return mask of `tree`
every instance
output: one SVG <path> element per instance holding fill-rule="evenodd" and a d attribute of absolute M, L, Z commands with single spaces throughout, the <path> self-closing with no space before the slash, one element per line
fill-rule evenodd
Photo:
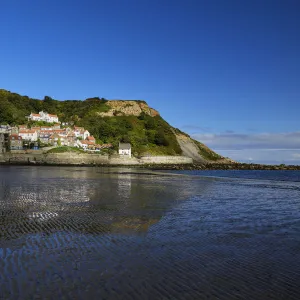
<path fill-rule="evenodd" d="M 167 140 L 165 135 L 163 131 L 161 130 L 157 131 L 157 132 L 155 136 L 155 144 L 159 145 L 160 146 L 168 146 L 169 144 L 168 140 Z"/>
<path fill-rule="evenodd" d="M 120 140 L 120 142 L 125 143 L 130 143 L 131 141 L 129 136 L 127 135 L 126 135 L 122 136 L 122 138 Z"/>
<path fill-rule="evenodd" d="M 147 117 L 145 123 L 145 128 L 148 130 L 154 129 L 156 128 L 156 124 L 154 119 L 151 117 Z"/>
<path fill-rule="evenodd" d="M 48 96 L 45 96 L 44 99 L 45 102 L 50 102 L 54 100 L 50 97 Z"/>

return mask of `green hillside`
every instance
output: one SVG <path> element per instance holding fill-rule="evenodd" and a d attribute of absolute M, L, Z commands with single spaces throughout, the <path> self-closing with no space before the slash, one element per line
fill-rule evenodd
<path fill-rule="evenodd" d="M 87 99 L 83 101 L 75 100 L 57 101 L 45 95 L 44 100 L 34 99 L 4 90 L 0 90 L 0 124 L 9 124 L 11 125 L 26 124 L 33 125 L 25 118 L 32 112 L 37 113 L 42 110 L 52 114 L 57 114 L 60 121 L 69 123 L 70 125 L 83 126 L 95 137 L 98 143 L 112 143 L 117 150 L 119 141 L 132 143 L 133 153 L 136 156 L 143 154 L 162 155 L 178 155 L 182 154 L 182 149 L 178 142 L 177 135 L 180 131 L 172 127 L 154 110 L 148 107 L 145 101 L 109 101 L 103 98 L 96 97 Z M 198 154 L 206 160 L 217 160 L 223 158 L 199 142 L 197 143 L 185 135 L 190 140 L 194 142 L 197 148 Z"/>

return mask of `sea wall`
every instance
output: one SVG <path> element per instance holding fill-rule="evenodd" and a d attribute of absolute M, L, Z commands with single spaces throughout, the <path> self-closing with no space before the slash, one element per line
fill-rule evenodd
<path fill-rule="evenodd" d="M 94 154 L 78 153 L 42 153 L 38 152 L 34 153 L 11 153 L 0 154 L 0 163 L 5 164 L 26 164 L 49 165 L 135 165 L 158 164 L 190 164 L 194 161 L 190 158 L 182 156 L 157 156 L 136 158 L 122 157 L 117 156 L 111 157 L 107 155 Z"/>
<path fill-rule="evenodd" d="M 140 163 L 145 164 L 191 164 L 193 163 L 193 159 L 189 157 L 183 156 L 145 156 L 140 158 Z"/>
<path fill-rule="evenodd" d="M 63 153 L 56 153 L 58 154 L 52 153 L 48 154 L 38 153 L 21 154 L 11 153 L 6 153 L 0 157 L 0 162 L 10 164 L 45 164 L 54 165 L 58 164 L 77 165 L 84 164 L 82 165 L 88 164 L 86 165 L 93 164 L 108 164 L 108 155 L 91 154 Z"/>

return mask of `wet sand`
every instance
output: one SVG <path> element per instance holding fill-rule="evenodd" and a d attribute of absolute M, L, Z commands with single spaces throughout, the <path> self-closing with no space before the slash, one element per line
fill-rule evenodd
<path fill-rule="evenodd" d="M 0 299 L 298 299 L 300 277 L 299 224 L 299 183 L 283 183 L 252 180 L 183 175 L 124 168 L 50 167 L 0 166 Z"/>

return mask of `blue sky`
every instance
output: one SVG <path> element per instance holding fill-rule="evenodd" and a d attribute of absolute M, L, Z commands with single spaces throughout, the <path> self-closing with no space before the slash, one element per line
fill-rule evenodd
<path fill-rule="evenodd" d="M 197 0 L 113 0 L 109 1 L 95 0 L 54 0 L 50 1 L 26 0 L 0 0 L 1 17 L 0 22 L 0 87 L 31 97 L 43 98 L 46 94 L 56 99 L 84 99 L 95 95 L 109 99 L 143 99 L 160 112 L 170 124 L 183 130 L 224 155 L 243 161 L 290 163 L 300 163 L 300 132 L 298 115 L 300 110 L 300 4 L 298 0 L 205 1 Z"/>

